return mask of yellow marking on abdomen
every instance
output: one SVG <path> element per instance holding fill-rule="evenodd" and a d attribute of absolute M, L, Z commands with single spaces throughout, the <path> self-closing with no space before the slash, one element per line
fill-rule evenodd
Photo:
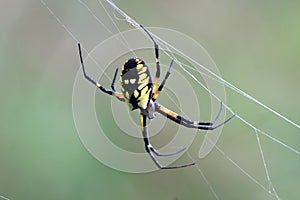
<path fill-rule="evenodd" d="M 128 90 L 127 92 L 126 90 L 125 97 L 128 99 L 130 99 L 129 94 Z"/>
<path fill-rule="evenodd" d="M 139 84 L 141 81 L 142 83 L 144 79 L 148 76 L 147 73 L 143 73 L 139 75 Z"/>
<path fill-rule="evenodd" d="M 141 108 L 146 109 L 148 101 L 149 101 L 149 94 L 150 90 L 148 86 L 144 87 L 141 91 L 140 97 L 138 99 L 139 103 L 138 104 Z"/>
<path fill-rule="evenodd" d="M 141 90 L 147 85 L 149 81 L 149 76 L 146 80 L 145 78 L 145 81 L 141 83 L 138 87 L 139 90 Z"/>
<path fill-rule="evenodd" d="M 136 99 L 139 95 L 139 93 L 136 89 L 134 92 L 134 96 Z"/>
<path fill-rule="evenodd" d="M 148 67 L 144 67 L 139 71 L 138 72 L 139 75 L 146 72 L 147 68 Z"/>
<path fill-rule="evenodd" d="M 144 66 L 143 64 L 137 64 L 136 68 L 137 70 L 141 70 Z"/>
<path fill-rule="evenodd" d="M 135 60 L 137 64 L 140 64 L 142 61 L 141 60 L 137 58 L 136 60 Z"/>
<path fill-rule="evenodd" d="M 142 97 L 146 94 L 148 90 L 148 86 L 144 87 L 141 91 L 141 97 Z"/>

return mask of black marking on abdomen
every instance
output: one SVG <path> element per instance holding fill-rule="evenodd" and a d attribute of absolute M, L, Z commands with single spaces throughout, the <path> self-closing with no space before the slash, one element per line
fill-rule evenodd
<path fill-rule="evenodd" d="M 138 58 L 131 58 L 125 63 L 121 73 L 121 85 L 124 96 L 127 100 L 128 103 L 132 105 L 132 110 L 139 108 L 141 108 L 138 104 L 142 99 L 144 103 L 146 98 L 147 101 L 149 101 L 151 92 L 149 92 L 149 96 L 141 96 L 143 89 L 148 88 L 147 91 L 152 89 L 153 84 L 152 82 L 151 75 L 147 66 L 144 61 Z"/>

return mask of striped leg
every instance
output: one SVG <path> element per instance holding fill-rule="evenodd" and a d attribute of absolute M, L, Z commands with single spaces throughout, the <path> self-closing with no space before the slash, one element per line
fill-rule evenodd
<path fill-rule="evenodd" d="M 169 156 L 177 154 L 183 151 L 184 149 L 181 150 L 173 153 L 167 154 L 160 154 L 150 143 L 148 135 L 148 132 L 146 119 L 146 115 L 145 115 L 141 113 L 140 116 L 142 131 L 143 136 L 145 144 L 145 148 L 147 152 L 150 156 L 151 158 L 157 166 L 158 167 L 161 169 L 173 169 L 186 167 L 194 165 L 196 163 L 185 164 L 187 165 L 171 166 L 162 166 L 159 162 L 155 157 L 154 154 L 155 154 L 158 156 Z"/>
<path fill-rule="evenodd" d="M 156 90 L 152 98 L 153 102 L 154 100 L 155 102 L 158 97 L 164 86 L 166 82 L 166 81 L 170 75 L 172 67 L 174 61 L 173 58 L 170 64 L 169 68 L 162 82 L 158 88 L 157 91 Z"/>
<path fill-rule="evenodd" d="M 80 43 L 78 43 L 79 54 L 82 67 L 83 73 L 85 78 L 100 89 L 101 91 L 105 93 L 116 97 L 121 101 L 125 101 L 123 94 L 116 92 L 114 86 L 115 79 L 117 74 L 117 69 L 112 83 L 112 89 L 114 90 L 109 90 L 104 87 L 100 84 L 94 80 L 86 73 L 84 64 L 82 56 Z"/>
<path fill-rule="evenodd" d="M 124 102 L 125 100 L 123 94 L 116 92 L 115 86 L 114 86 L 116 78 L 118 72 L 118 68 L 117 67 L 112 81 L 111 86 L 112 89 L 115 94 L 119 94 L 115 96 L 121 101 Z"/>
<path fill-rule="evenodd" d="M 224 121 L 214 126 L 213 125 L 218 118 L 219 118 L 222 108 L 222 105 L 219 112 L 216 118 L 211 122 L 203 122 L 193 121 L 182 116 L 168 109 L 161 105 L 157 104 L 156 105 L 156 111 L 163 115 L 169 119 L 181 125 L 191 128 L 193 128 L 205 130 L 213 130 L 223 125 L 233 118 L 236 115 L 233 115 L 228 118 Z"/>
<path fill-rule="evenodd" d="M 160 70 L 159 53 L 159 49 L 158 45 L 150 33 L 141 25 L 140 26 L 146 33 L 153 42 L 154 44 L 155 51 L 156 65 L 156 74 L 154 83 L 152 91 L 152 96 L 153 96 L 155 92 L 157 87 L 158 87 L 158 83 L 160 76 Z"/>

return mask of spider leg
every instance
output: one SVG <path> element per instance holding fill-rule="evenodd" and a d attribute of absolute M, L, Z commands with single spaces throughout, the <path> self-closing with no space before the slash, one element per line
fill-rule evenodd
<path fill-rule="evenodd" d="M 169 68 L 162 82 L 155 93 L 154 94 L 152 98 L 153 102 L 154 100 L 155 102 L 158 97 L 164 86 L 166 82 L 166 81 L 170 75 L 172 67 L 174 60 L 173 58 L 170 64 Z"/>
<path fill-rule="evenodd" d="M 148 152 L 151 158 L 157 166 L 158 168 L 163 169 L 175 169 L 187 167 L 195 165 L 195 163 L 185 164 L 185 165 L 169 166 L 162 166 L 157 160 L 154 156 L 152 152 L 150 151 Z"/>
<path fill-rule="evenodd" d="M 228 118 L 224 121 L 214 126 L 213 125 L 213 124 L 217 118 L 218 119 L 220 111 L 219 112 L 217 116 L 214 120 L 213 122 L 203 122 L 193 121 L 182 116 L 172 111 L 157 103 L 156 104 L 156 111 L 158 112 L 169 119 L 181 125 L 185 126 L 189 128 L 192 128 L 206 130 L 213 130 L 223 125 L 229 121 L 235 116 L 234 114 Z"/>
<path fill-rule="evenodd" d="M 221 100 L 220 105 L 219 112 L 218 113 L 214 119 L 211 123 L 214 124 L 218 119 L 219 118 L 222 111 L 223 105 L 223 104 Z"/>
<path fill-rule="evenodd" d="M 186 167 L 194 165 L 196 163 L 191 163 L 183 165 L 173 166 L 162 166 L 159 162 L 155 157 L 154 154 L 164 155 L 166 154 L 160 154 L 150 143 L 148 135 L 148 131 L 147 126 L 146 117 L 145 115 L 141 113 L 140 116 L 142 131 L 142 132 L 144 139 L 145 144 L 145 148 L 147 152 L 158 168 L 163 169 L 174 169 Z M 174 153 L 170 155 L 173 155 L 177 153 L 177 152 Z M 183 151 L 182 149 L 181 151 Z"/>
<path fill-rule="evenodd" d="M 111 85 L 111 87 L 114 93 L 118 93 L 115 88 L 115 84 L 114 86 L 116 78 L 118 72 L 118 68 L 116 68 L 116 69 Z M 118 96 L 116 96 L 120 101 L 124 102 L 125 100 L 123 94 L 121 98 L 119 94 Z"/>
<path fill-rule="evenodd" d="M 114 84 L 117 71 L 117 69 L 113 80 L 112 86 L 113 88 L 113 90 L 109 90 L 107 89 L 103 86 L 91 78 L 86 72 L 82 56 L 81 47 L 80 43 L 78 43 L 78 47 L 79 51 L 80 60 L 83 72 L 85 78 L 97 87 L 103 92 L 110 95 L 117 97 L 120 101 L 125 101 L 123 94 L 119 93 L 114 90 Z"/>
<path fill-rule="evenodd" d="M 118 68 L 116 68 L 116 69 L 111 85 L 111 87 L 113 91 L 116 91 L 114 84 L 115 84 L 116 77 L 118 72 Z"/>
<path fill-rule="evenodd" d="M 212 126 L 219 118 L 222 111 L 223 105 L 223 104 L 224 103 L 220 102 L 220 107 L 218 113 L 214 119 L 210 122 L 199 122 L 198 125 Z"/>
<path fill-rule="evenodd" d="M 158 156 L 170 156 L 175 155 L 184 151 L 186 148 L 183 148 L 175 152 L 164 154 L 163 154 L 159 152 L 151 145 L 149 147 L 152 152 L 153 152 Z"/>
<path fill-rule="evenodd" d="M 159 48 L 157 43 L 152 36 L 148 31 L 149 30 L 145 29 L 141 24 L 140 26 L 145 32 L 147 34 L 154 44 L 155 51 L 156 65 L 156 74 L 154 83 L 152 91 L 152 96 L 153 96 L 155 92 L 158 85 L 158 83 L 160 76 L 160 70 L 159 53 Z"/>
<path fill-rule="evenodd" d="M 147 149 L 148 147 L 155 155 L 160 156 L 170 156 L 178 154 L 184 151 L 187 148 L 183 148 L 175 152 L 163 154 L 159 152 L 156 148 L 151 145 L 149 141 L 148 132 L 147 125 L 145 125 L 143 129 L 143 133 L 144 141 L 146 137 L 146 139 L 145 143 L 149 144 L 148 145 Z M 146 118 L 144 119 L 140 119 L 142 120 L 146 122 Z"/>

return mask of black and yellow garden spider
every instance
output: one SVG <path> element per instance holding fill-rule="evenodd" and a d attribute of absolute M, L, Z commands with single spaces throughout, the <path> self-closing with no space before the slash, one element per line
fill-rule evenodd
<path fill-rule="evenodd" d="M 132 58 L 126 61 L 122 69 L 120 77 L 121 89 L 122 93 L 117 92 L 114 85 L 118 71 L 118 67 L 116 70 L 112 81 L 111 88 L 113 90 L 109 90 L 94 80 L 86 73 L 81 51 L 80 43 L 78 43 L 79 53 L 83 73 L 85 78 L 105 93 L 114 96 L 121 101 L 127 103 L 131 110 L 140 109 L 140 117 L 142 132 L 146 150 L 156 165 L 161 169 L 173 169 L 186 167 L 194 165 L 196 163 L 191 163 L 183 165 L 173 166 L 162 166 L 154 155 L 159 156 L 170 156 L 175 155 L 185 150 L 185 148 L 175 152 L 167 154 L 162 154 L 155 149 L 151 144 L 148 137 L 147 118 L 152 119 L 155 117 L 157 112 L 171 120 L 181 125 L 191 128 L 206 130 L 213 130 L 223 125 L 234 117 L 233 115 L 221 123 L 214 126 L 214 124 L 218 119 L 222 110 L 222 102 L 218 113 L 214 120 L 210 122 L 204 122 L 192 121 L 170 110 L 156 102 L 156 101 L 166 82 L 171 72 L 173 61 L 172 60 L 168 70 L 161 84 L 158 86 L 160 75 L 159 49 L 158 45 L 150 33 L 141 24 L 140 26 L 154 43 L 156 63 L 156 76 L 153 84 L 148 67 L 142 59 L 138 58 Z"/>

